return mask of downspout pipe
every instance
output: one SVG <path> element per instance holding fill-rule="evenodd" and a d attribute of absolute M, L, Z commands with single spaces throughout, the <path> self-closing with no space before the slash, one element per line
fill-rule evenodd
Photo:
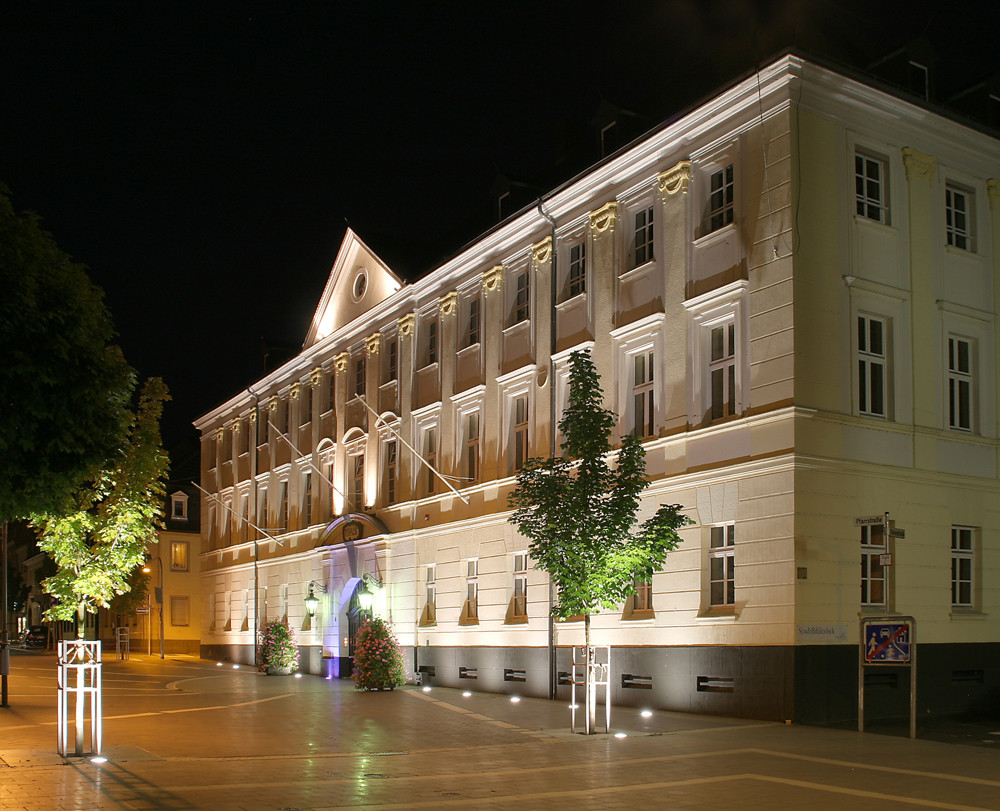
<path fill-rule="evenodd" d="M 259 592 L 258 541 L 257 534 L 255 530 L 254 547 L 254 609 L 252 646 L 253 664 L 255 668 L 259 666 L 258 657 L 258 630 L 257 626 L 259 613 Z M 257 482 L 258 462 L 258 436 L 253 436 L 252 441 L 251 470 L 253 509 L 258 525 L 264 526 L 264 522 L 260 521 L 260 516 L 256 516 L 258 501 L 258 486 Z M 254 402 L 254 432 L 260 432 L 260 419 L 259 396 L 248 386 L 247 391 Z M 248 441 L 252 440 L 248 435 Z"/>
<path fill-rule="evenodd" d="M 556 404 L 556 379 L 555 358 L 557 342 L 556 300 L 557 292 L 557 267 L 556 222 L 543 208 L 543 198 L 539 197 L 537 204 L 539 214 L 550 224 L 551 244 L 550 296 L 550 368 L 549 372 L 550 404 L 550 457 L 554 459 L 556 454 L 556 427 L 557 423 Z M 549 605 L 547 629 L 547 637 L 549 676 L 549 700 L 555 700 L 557 685 L 557 670 L 555 640 L 555 619 L 553 613 L 555 601 L 555 587 L 550 574 L 549 581 Z"/>

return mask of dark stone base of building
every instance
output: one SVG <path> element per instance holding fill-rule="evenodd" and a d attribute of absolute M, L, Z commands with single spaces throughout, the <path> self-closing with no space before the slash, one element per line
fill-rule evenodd
<path fill-rule="evenodd" d="M 858 650 L 854 645 L 830 646 L 672 647 L 612 648 L 612 705 L 639 707 L 821 725 L 857 722 Z M 918 715 L 980 714 L 1000 716 L 1000 644 L 922 644 L 918 651 Z M 539 697 L 549 696 L 548 650 L 544 648 L 503 648 L 481 647 L 455 648 L 419 647 L 413 665 L 423 683 L 488 692 Z M 909 713 L 909 668 L 897 666 L 866 667 L 866 719 L 907 717 Z M 560 682 L 569 681 L 571 649 L 557 648 L 557 672 Z M 562 682 L 556 691 L 558 699 L 569 701 L 570 687 Z"/>

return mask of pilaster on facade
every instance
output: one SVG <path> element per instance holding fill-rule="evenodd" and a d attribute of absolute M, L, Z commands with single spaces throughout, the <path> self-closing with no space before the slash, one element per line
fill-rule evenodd
<path fill-rule="evenodd" d="M 535 355 L 537 363 L 535 405 L 533 419 L 533 455 L 546 456 L 550 448 L 550 399 L 548 386 L 552 384 L 550 377 L 550 362 L 541 360 L 552 353 L 552 321 L 554 313 L 552 294 L 554 286 L 552 276 L 556 271 L 556 256 L 551 235 L 530 246 L 536 299 L 533 322 Z"/>
<path fill-rule="evenodd" d="M 609 332 L 615 325 L 617 279 L 621 270 L 618 241 L 615 233 L 619 210 L 618 203 L 611 201 L 589 214 L 591 252 L 593 269 L 590 277 L 593 281 L 593 305 L 595 316 L 595 328 L 593 358 L 599 374 L 608 380 L 613 373 L 613 343 Z M 604 389 L 604 408 L 614 409 L 613 394 L 608 386 Z"/>
<path fill-rule="evenodd" d="M 439 442 L 439 470 L 447 474 L 454 470 L 457 453 L 454 438 L 454 410 L 451 406 L 455 383 L 457 356 L 459 347 L 458 326 L 458 311 L 459 297 L 457 291 L 452 291 L 441 297 L 438 302 L 438 309 L 440 317 L 440 357 L 439 362 L 440 384 L 440 400 L 441 404 Z"/>
<path fill-rule="evenodd" d="M 690 210 L 691 202 L 688 190 L 692 175 L 690 161 L 682 160 L 658 176 L 658 186 L 661 196 L 662 261 L 661 265 L 664 313 L 684 314 L 684 302 L 689 276 L 691 217 Z M 682 392 L 687 386 L 687 359 L 689 355 L 689 331 L 686 317 L 667 317 L 662 326 L 664 347 L 668 347 L 657 360 L 660 384 L 658 388 L 665 392 Z M 662 429 L 668 433 L 684 429 L 689 421 L 684 397 L 662 397 Z"/>
<path fill-rule="evenodd" d="M 412 414 L 413 408 L 413 388 L 411 384 L 415 371 L 414 366 L 416 317 L 414 313 L 408 313 L 398 319 L 398 345 L 399 405 L 400 411 L 399 432 L 403 442 L 413 446 Z M 413 456 L 408 452 L 399 454 L 397 480 L 400 495 L 398 500 L 408 500 L 411 496 L 411 484 L 413 476 Z"/>
<path fill-rule="evenodd" d="M 498 329 L 484 330 L 483 375 L 486 389 L 484 401 L 483 418 L 484 423 L 481 472 L 485 480 L 496 478 L 499 450 L 498 427 L 501 419 L 499 386 L 497 380 L 500 374 L 502 347 L 502 332 Z M 504 300 L 502 295 L 503 265 L 498 265 L 483 273 L 482 280 L 484 294 L 483 319 L 484 324 L 500 325 L 504 323 Z"/>

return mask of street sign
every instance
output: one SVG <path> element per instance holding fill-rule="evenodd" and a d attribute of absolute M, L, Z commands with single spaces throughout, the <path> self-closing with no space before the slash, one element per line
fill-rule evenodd
<path fill-rule="evenodd" d="M 149 606 L 148 605 L 144 606 L 136 607 L 136 615 L 148 615 L 150 612 Z"/>
<path fill-rule="evenodd" d="M 905 539 L 905 530 L 897 528 L 892 526 L 889 531 L 889 537 L 897 539 Z"/>
<path fill-rule="evenodd" d="M 864 662 L 870 664 L 910 664 L 910 647 L 912 635 L 912 626 L 908 620 L 894 621 L 880 621 L 866 621 L 864 625 Z"/>
<path fill-rule="evenodd" d="M 880 565 L 884 567 L 892 565 L 892 553 L 883 553 L 879 555 L 879 561 Z"/>
<path fill-rule="evenodd" d="M 855 517 L 855 526 L 880 525 L 884 523 L 885 519 L 884 515 L 877 515 L 873 516 Z"/>

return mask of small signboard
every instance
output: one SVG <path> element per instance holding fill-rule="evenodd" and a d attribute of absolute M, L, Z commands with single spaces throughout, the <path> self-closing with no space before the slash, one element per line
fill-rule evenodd
<path fill-rule="evenodd" d="M 881 525 L 885 522 L 885 515 L 876 515 L 874 516 L 855 517 L 855 526 Z"/>
<path fill-rule="evenodd" d="M 896 526 L 891 526 L 889 530 L 889 537 L 896 539 L 905 539 L 905 530 L 894 527 Z"/>
<path fill-rule="evenodd" d="M 143 605 L 145 606 L 140 606 L 135 609 L 135 613 L 138 615 L 147 615 L 151 612 L 148 605 Z"/>
<path fill-rule="evenodd" d="M 910 650 L 912 635 L 912 627 L 910 622 L 905 620 L 895 621 L 879 621 L 865 622 L 864 629 L 864 661 L 868 664 L 909 664 L 911 659 Z"/>
<path fill-rule="evenodd" d="M 884 567 L 892 565 L 892 553 L 883 553 L 879 555 L 879 559 L 880 565 Z"/>

